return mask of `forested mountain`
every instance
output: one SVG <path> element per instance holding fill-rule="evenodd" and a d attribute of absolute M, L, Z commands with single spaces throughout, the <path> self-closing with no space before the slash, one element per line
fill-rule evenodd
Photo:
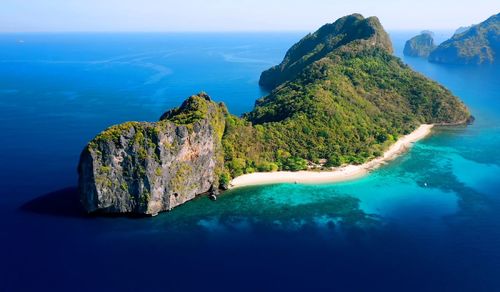
<path fill-rule="evenodd" d="M 422 32 L 422 33 L 412 38 L 406 42 L 404 50 L 404 55 L 408 56 L 417 57 L 423 57 L 427 58 L 430 54 L 436 47 L 432 34 L 429 32 Z"/>
<path fill-rule="evenodd" d="M 430 54 L 429 59 L 432 62 L 456 64 L 498 64 L 500 56 L 500 13 L 492 16 L 482 23 L 475 25 L 460 33 L 456 33 L 452 38 L 442 43 Z"/>
<path fill-rule="evenodd" d="M 340 19 L 307 36 L 289 50 L 281 64 L 263 73 L 261 83 L 273 89 L 269 95 L 256 101 L 255 108 L 241 118 L 231 115 L 223 104 L 216 103 L 205 93 L 191 96 L 180 107 L 167 111 L 157 123 L 126 123 L 112 127 L 94 138 L 83 151 L 79 167 L 82 200 L 88 211 L 125 212 L 153 214 L 170 209 L 191 199 L 198 194 L 227 187 L 231 178 L 256 171 L 297 170 L 306 169 L 307 161 L 326 159 L 326 166 L 338 166 L 344 164 L 359 164 L 379 155 L 402 135 L 407 134 L 423 123 L 465 123 L 471 116 L 464 104 L 444 87 L 415 72 L 393 55 L 389 37 L 376 17 L 365 18 L 357 13 Z"/>

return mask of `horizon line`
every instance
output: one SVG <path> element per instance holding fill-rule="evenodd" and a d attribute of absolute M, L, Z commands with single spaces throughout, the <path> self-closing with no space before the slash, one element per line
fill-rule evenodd
<path fill-rule="evenodd" d="M 309 33 L 317 30 L 310 31 L 305 29 L 303 30 L 157 30 L 150 30 L 138 31 L 132 30 L 128 31 L 124 30 L 123 31 L 119 30 L 115 31 L 111 30 L 107 31 L 96 30 L 96 31 L 73 30 L 63 31 L 0 31 L 0 34 L 62 34 L 73 33 L 75 34 L 80 33 L 84 34 L 89 33 L 101 34 L 114 33 L 181 33 Z M 421 31 L 428 30 L 438 32 L 444 32 L 455 31 L 457 28 L 446 28 L 433 29 L 413 28 L 403 29 L 398 28 L 394 29 L 384 29 L 388 32 L 398 32 Z"/>

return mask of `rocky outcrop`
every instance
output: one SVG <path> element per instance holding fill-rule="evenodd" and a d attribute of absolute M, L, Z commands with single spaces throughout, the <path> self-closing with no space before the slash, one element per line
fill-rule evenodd
<path fill-rule="evenodd" d="M 454 35 L 457 35 L 465 32 L 471 28 L 473 26 L 463 26 L 459 27 L 459 28 L 455 30 Z"/>
<path fill-rule="evenodd" d="M 406 42 L 403 54 L 406 56 L 417 57 L 422 57 L 427 58 L 430 54 L 436 47 L 434 43 L 434 40 L 430 32 L 424 32 L 419 35 L 412 38 Z"/>
<path fill-rule="evenodd" d="M 224 118 L 227 111 L 224 105 L 213 103 L 205 93 L 188 98 L 181 107 L 165 113 L 159 122 L 153 123 L 130 122 L 111 127 L 94 138 L 82 152 L 78 168 L 79 174 L 79 188 L 83 205 L 88 212 L 98 211 L 108 213 L 129 213 L 154 215 L 162 211 L 169 210 L 194 198 L 198 195 L 218 188 L 218 177 L 223 167 L 223 156 L 221 148 L 221 140 L 225 125 Z"/>
<path fill-rule="evenodd" d="M 264 89 L 272 90 L 284 82 L 294 78 L 308 66 L 324 57 L 335 50 L 341 48 L 350 43 L 354 43 L 371 47 L 379 47 L 384 49 L 391 53 L 393 52 L 392 44 L 388 35 L 383 28 L 377 17 L 364 18 L 361 14 L 353 14 L 341 18 L 333 23 L 324 25 L 317 31 L 305 37 L 288 50 L 282 63 L 267 70 L 262 73 L 260 79 L 259 83 Z"/>
<path fill-rule="evenodd" d="M 485 21 L 466 30 L 456 34 L 450 39 L 441 44 L 430 54 L 429 61 L 438 63 L 459 64 L 470 64 L 474 65 L 489 64 L 498 64 L 498 60 L 500 52 L 500 13 L 492 16 Z"/>
<path fill-rule="evenodd" d="M 389 38 L 377 18 L 368 18 L 355 14 L 340 19 L 307 36 L 291 48 L 281 64 L 263 73 L 261 81 L 271 88 L 276 87 L 269 95 L 257 101 L 254 110 L 240 118 L 230 115 L 224 105 L 215 103 L 205 94 L 191 96 L 179 107 L 166 112 L 157 123 L 129 122 L 109 128 L 91 141 L 82 153 L 79 166 L 81 201 L 89 212 L 153 214 L 171 209 L 192 199 L 199 194 L 208 193 L 212 200 L 217 199 L 219 189 L 228 189 L 231 179 L 247 173 L 283 170 L 293 171 L 307 169 L 307 161 L 324 159 L 333 165 L 361 164 L 380 155 L 382 150 L 397 137 L 407 134 L 423 123 L 453 123 L 466 121 L 470 116 L 467 107 L 447 89 L 417 73 L 394 56 Z"/>

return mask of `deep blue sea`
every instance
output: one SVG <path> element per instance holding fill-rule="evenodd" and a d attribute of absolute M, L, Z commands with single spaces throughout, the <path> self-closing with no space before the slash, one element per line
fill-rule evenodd
<path fill-rule="evenodd" d="M 402 58 L 414 69 L 448 87 L 470 107 L 477 121 L 471 126 L 437 129 L 431 137 L 417 143 L 410 152 L 362 179 L 346 183 L 323 185 L 277 185 L 245 188 L 226 192 L 215 203 L 203 197 L 154 218 L 144 219 L 88 217 L 81 212 L 75 187 L 77 180 L 76 168 L 80 152 L 88 140 L 108 126 L 129 120 L 156 121 L 164 111 L 179 104 L 190 95 L 204 90 L 216 100 L 225 102 L 232 113 L 241 114 L 251 109 L 256 99 L 266 94 L 257 86 L 260 72 L 281 61 L 287 49 L 305 33 L 123 34 L 0 34 L 0 291 L 189 291 L 272 291 L 500 291 L 500 69 L 491 67 L 440 66 L 417 58 Z M 402 56 L 403 44 L 416 32 L 391 32 L 397 56 Z M 441 31 L 437 36 L 442 42 L 450 34 Z"/>

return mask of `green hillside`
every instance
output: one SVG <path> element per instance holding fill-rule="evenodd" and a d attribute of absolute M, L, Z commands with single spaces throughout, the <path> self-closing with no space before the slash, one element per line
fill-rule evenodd
<path fill-rule="evenodd" d="M 475 25 L 464 31 L 456 34 L 450 39 L 440 45 L 430 54 L 429 59 L 432 62 L 456 64 L 497 64 L 500 56 L 500 13 L 492 16 L 482 23 Z"/>

